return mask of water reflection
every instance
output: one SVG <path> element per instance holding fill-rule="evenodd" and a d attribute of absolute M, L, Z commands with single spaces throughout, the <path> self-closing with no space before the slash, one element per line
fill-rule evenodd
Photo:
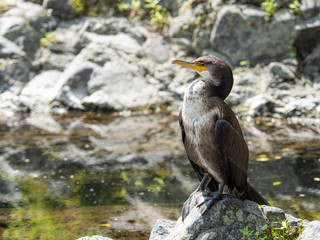
<path fill-rule="evenodd" d="M 139 116 L 124 118 L 113 118 L 109 116 L 82 115 L 74 115 L 66 117 L 42 117 L 22 118 L 12 122 L 1 124 L 0 176 L 0 227 L 5 239 L 37 238 L 56 239 L 73 239 L 87 235 L 99 234 L 118 239 L 147 239 L 151 227 L 158 218 L 176 219 L 179 215 L 182 204 L 198 183 L 185 155 L 180 138 L 180 132 L 176 117 L 163 115 Z M 296 216 L 311 219 L 319 219 L 320 208 L 317 202 L 320 196 L 320 152 L 318 146 L 319 137 L 312 128 L 272 124 L 268 122 L 255 124 L 243 121 L 242 124 L 250 150 L 249 178 L 252 183 L 274 206 L 280 207 Z M 304 137 L 298 138 L 299 134 Z"/>

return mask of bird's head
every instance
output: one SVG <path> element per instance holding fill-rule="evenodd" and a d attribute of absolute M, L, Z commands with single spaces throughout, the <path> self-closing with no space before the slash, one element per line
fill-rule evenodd
<path fill-rule="evenodd" d="M 233 84 L 233 76 L 232 71 L 230 67 L 226 62 L 219 58 L 214 56 L 202 56 L 190 62 L 181 60 L 174 60 L 170 63 L 180 65 L 189 68 L 198 72 L 206 81 L 210 81 L 214 87 L 214 95 L 219 97 L 224 100 L 229 94 L 232 88 Z"/>

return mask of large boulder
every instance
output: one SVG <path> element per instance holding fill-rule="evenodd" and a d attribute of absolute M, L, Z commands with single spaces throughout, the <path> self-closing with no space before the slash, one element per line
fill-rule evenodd
<path fill-rule="evenodd" d="M 308 56 L 307 55 L 311 53 L 318 43 L 320 38 L 320 16 L 317 16 L 300 23 L 295 27 L 298 32 L 298 35 L 294 43 L 295 49 L 296 47 L 297 54 L 300 59 L 304 59 Z"/>
<path fill-rule="evenodd" d="M 205 215 L 201 215 L 199 208 L 194 207 L 184 221 L 183 223 L 181 217 L 175 222 L 167 220 L 158 220 L 154 226 L 150 236 L 149 240 L 169 240 L 173 239 L 178 240 L 208 240 L 212 239 L 219 240 L 226 240 L 243 239 L 245 235 L 240 231 L 247 228 L 248 232 L 264 232 L 261 228 L 267 224 L 273 228 L 281 228 L 280 223 L 288 219 L 291 228 L 296 227 L 300 228 L 305 227 L 305 229 L 299 239 L 308 240 L 318 239 L 319 235 L 320 221 L 315 221 L 311 222 L 307 221 L 303 221 L 285 213 L 283 210 L 275 207 L 261 206 L 251 201 L 246 200 L 244 201 L 239 200 L 229 195 L 224 195 L 222 200 L 219 201 L 212 206 Z"/>
<path fill-rule="evenodd" d="M 266 62 L 274 60 L 280 60 L 290 56 L 291 47 L 297 34 L 297 30 L 295 28 L 296 17 L 290 13 L 289 10 L 281 10 L 275 14 L 272 22 L 268 23 L 265 20 L 265 12 L 260 8 L 248 5 L 229 5 L 223 7 L 219 12 L 213 29 L 211 35 L 211 46 L 215 49 L 228 57 L 236 65 L 238 65 L 240 61 L 247 60 L 254 65 L 260 62 Z"/>
<path fill-rule="evenodd" d="M 20 94 L 20 99 L 24 104 L 26 106 L 31 110 L 36 110 L 42 112 L 48 112 L 49 105 L 54 98 L 57 94 L 60 85 L 59 81 L 61 72 L 54 70 L 46 71 L 39 74 L 30 81 L 26 85 L 22 90 Z"/>

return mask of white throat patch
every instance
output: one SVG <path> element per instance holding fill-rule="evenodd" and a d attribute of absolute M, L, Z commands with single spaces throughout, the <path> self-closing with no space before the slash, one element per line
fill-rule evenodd
<path fill-rule="evenodd" d="M 209 80 L 211 77 L 209 71 L 201 71 L 203 72 L 198 72 L 204 79 Z"/>

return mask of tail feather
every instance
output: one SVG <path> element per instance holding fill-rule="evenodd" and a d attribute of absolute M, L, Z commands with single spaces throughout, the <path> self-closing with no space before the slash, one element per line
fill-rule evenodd
<path fill-rule="evenodd" d="M 245 191 L 241 191 L 241 193 L 237 191 L 236 191 L 235 195 L 237 195 L 237 197 L 243 200 L 250 200 L 255 202 L 259 204 L 260 205 L 270 205 L 261 194 L 260 194 L 253 188 L 249 182 L 248 181 L 247 189 Z"/>

